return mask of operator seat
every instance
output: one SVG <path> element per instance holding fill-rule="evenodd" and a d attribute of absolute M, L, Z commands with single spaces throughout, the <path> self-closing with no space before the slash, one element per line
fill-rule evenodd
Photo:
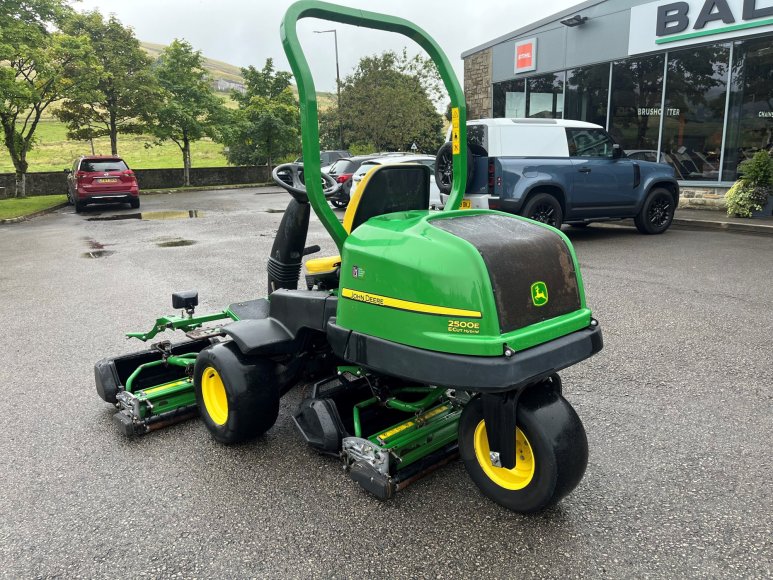
<path fill-rule="evenodd" d="M 344 216 L 343 227 L 349 234 L 370 218 L 384 214 L 415 210 L 429 210 L 429 198 L 430 168 L 420 164 L 399 164 L 378 165 L 369 171 L 352 195 Z M 305 263 L 306 273 L 305 277 L 308 288 L 333 289 L 338 287 L 341 258 L 339 254 L 338 256 L 310 259 Z"/>

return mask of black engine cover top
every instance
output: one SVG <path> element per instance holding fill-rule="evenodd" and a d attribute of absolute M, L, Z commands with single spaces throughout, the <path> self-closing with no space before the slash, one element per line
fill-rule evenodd
<path fill-rule="evenodd" d="M 491 213 L 432 220 L 433 225 L 469 242 L 477 249 L 487 266 L 495 299 L 502 334 L 581 309 L 581 304 L 577 276 L 570 248 L 561 236 L 552 229 L 519 218 Z M 532 299 L 532 284 L 542 281 L 547 288 L 548 301 L 538 307 Z"/>

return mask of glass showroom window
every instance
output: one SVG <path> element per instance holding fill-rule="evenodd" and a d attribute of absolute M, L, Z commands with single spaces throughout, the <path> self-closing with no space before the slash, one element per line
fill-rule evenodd
<path fill-rule="evenodd" d="M 613 63 L 612 81 L 611 110 L 609 132 L 626 152 L 635 153 L 647 152 L 656 156 L 658 143 L 664 59 L 664 54 L 622 61 Z"/>
<path fill-rule="evenodd" d="M 737 168 L 739 163 L 750 158 L 759 150 L 773 151 L 773 37 L 769 37 L 735 43 L 731 76 L 729 117 L 727 127 L 724 162 L 722 177 L 722 181 L 734 181 L 737 177 Z"/>
<path fill-rule="evenodd" d="M 527 90 L 526 111 L 525 116 L 529 117 L 548 118 L 562 118 L 563 112 L 564 71 L 557 73 L 543 75 L 532 77 L 527 79 Z"/>
<path fill-rule="evenodd" d="M 666 88 L 665 115 L 661 145 L 662 157 L 675 169 L 677 180 L 715 181 L 719 180 L 719 168 L 726 99 L 729 46 L 724 44 L 670 52 L 668 56 Z"/>
<path fill-rule="evenodd" d="M 493 116 L 510 118 L 526 116 L 525 109 L 525 83 L 523 79 L 515 79 L 494 84 L 493 91 Z"/>
<path fill-rule="evenodd" d="M 591 122 L 606 128 L 610 65 L 608 63 L 597 65 L 577 68 L 568 70 L 566 74 L 566 90 L 564 114 L 563 118 Z"/>

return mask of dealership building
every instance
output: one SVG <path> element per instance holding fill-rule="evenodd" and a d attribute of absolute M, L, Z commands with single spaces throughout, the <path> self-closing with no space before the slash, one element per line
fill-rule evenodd
<path fill-rule="evenodd" d="M 682 185 L 706 193 L 707 198 L 719 196 L 736 179 L 738 164 L 759 151 L 773 149 L 773 0 L 687 0 L 681 1 L 591 0 L 462 53 L 469 118 L 500 117 L 535 117 L 583 120 L 603 126 L 632 158 L 670 163 Z"/>

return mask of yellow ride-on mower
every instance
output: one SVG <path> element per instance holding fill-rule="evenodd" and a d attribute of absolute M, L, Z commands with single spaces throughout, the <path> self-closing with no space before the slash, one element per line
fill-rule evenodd
<path fill-rule="evenodd" d="M 146 342 L 167 329 L 183 330 L 189 339 L 178 343 L 161 342 L 142 352 L 103 360 L 96 364 L 96 388 L 103 399 L 117 406 L 116 421 L 126 435 L 138 435 L 198 413 L 212 436 L 224 444 L 242 443 L 265 433 L 276 422 L 281 396 L 297 385 L 312 384 L 293 419 L 303 439 L 320 452 L 339 457 L 353 480 L 383 500 L 459 455 L 473 481 L 487 497 L 516 512 L 534 512 L 556 503 L 576 486 L 586 470 L 588 448 L 582 423 L 563 395 L 558 371 L 592 356 L 602 348 L 601 329 L 587 307 L 576 256 L 568 239 L 557 229 L 516 216 L 489 210 L 460 211 L 467 169 L 465 98 L 447 57 L 427 33 L 404 19 L 312 1 L 301 1 L 288 8 L 280 34 L 299 89 L 304 165 L 288 164 L 274 169 L 274 179 L 292 196 L 268 258 L 268 297 L 230 305 L 221 312 L 196 316 L 197 293 L 175 293 L 172 304 L 183 314 L 159 318 L 149 332 L 128 335 Z M 341 186 L 321 172 L 317 109 L 314 84 L 296 34 L 297 21 L 307 16 L 405 34 L 422 46 L 436 63 L 451 99 L 453 123 L 453 189 L 443 212 L 429 212 L 429 170 L 420 164 L 383 165 L 371 171 L 354 194 L 341 224 L 326 201 Z M 305 246 L 312 208 L 337 245 L 340 255 L 307 260 L 303 289 L 298 289 L 303 257 L 319 249 Z"/>

